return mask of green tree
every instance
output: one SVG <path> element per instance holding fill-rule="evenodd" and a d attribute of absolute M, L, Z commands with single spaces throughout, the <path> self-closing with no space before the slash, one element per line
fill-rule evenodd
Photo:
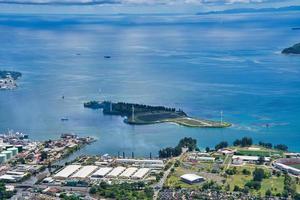
<path fill-rule="evenodd" d="M 265 194 L 267 196 L 271 196 L 272 194 L 270 190 L 268 189 Z"/>
<path fill-rule="evenodd" d="M 256 181 L 260 181 L 258 182 L 262 181 L 265 176 L 265 173 L 263 169 L 261 168 L 255 168 L 255 170 L 253 172 L 253 180 Z"/>
<path fill-rule="evenodd" d="M 217 150 L 228 147 L 228 142 L 226 141 L 221 141 L 220 143 L 215 146 L 215 150 Z"/>

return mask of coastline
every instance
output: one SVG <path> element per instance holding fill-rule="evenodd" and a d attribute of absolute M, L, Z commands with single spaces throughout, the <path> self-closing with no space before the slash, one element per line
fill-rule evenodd
<path fill-rule="evenodd" d="M 137 104 L 119 102 L 117 103 L 113 103 L 109 101 L 105 101 L 101 102 L 97 101 L 92 101 L 84 103 L 84 107 L 94 109 L 102 109 L 104 114 L 109 115 L 118 115 L 126 118 L 123 121 L 124 123 L 132 125 L 148 125 L 160 123 L 169 123 L 167 122 L 175 123 L 179 125 L 187 127 L 202 128 L 226 128 L 231 126 L 231 123 L 225 122 L 220 122 L 211 120 L 207 120 L 199 119 L 192 117 L 188 116 L 185 112 L 181 110 L 177 110 L 174 108 L 169 108 L 162 106 L 156 106 Z"/>

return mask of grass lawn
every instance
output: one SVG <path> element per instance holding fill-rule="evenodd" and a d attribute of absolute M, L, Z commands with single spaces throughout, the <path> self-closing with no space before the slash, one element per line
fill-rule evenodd
<path fill-rule="evenodd" d="M 284 177 L 282 176 L 279 177 L 273 176 L 272 177 L 267 179 L 263 179 L 260 191 L 260 192 L 263 196 L 268 189 L 275 195 L 278 193 L 282 193 L 283 192 L 284 184 Z"/>
<path fill-rule="evenodd" d="M 278 153 L 279 155 L 279 152 L 275 152 L 262 150 L 248 150 L 244 149 L 242 150 L 238 150 L 236 153 L 236 154 L 241 155 L 256 156 L 263 156 L 268 157 L 272 155 Z"/>
<path fill-rule="evenodd" d="M 238 173 L 238 174 L 232 176 L 228 176 L 226 183 L 230 185 L 230 189 L 233 190 L 235 185 L 239 186 L 240 188 L 244 188 L 244 185 L 253 178 L 252 173 L 255 168 L 255 166 L 247 165 L 239 167 L 237 167 Z M 264 179 L 261 183 L 261 188 L 259 191 L 251 190 L 251 193 L 256 194 L 260 193 L 263 197 L 269 188 L 273 194 L 282 193 L 284 185 L 284 177 L 282 176 L 278 177 L 274 176 L 269 177 L 271 178 Z M 246 169 L 252 172 L 250 175 L 243 175 L 242 172 L 243 169 Z M 268 170 L 264 168 L 265 171 Z"/>
<path fill-rule="evenodd" d="M 170 176 L 166 181 L 164 185 L 169 187 L 172 188 L 180 187 L 183 188 L 198 189 L 200 185 L 201 184 L 195 184 L 191 185 L 183 182 L 181 181 L 180 176 L 187 173 L 195 173 L 194 171 L 180 167 L 176 167 L 178 168 L 175 168 L 175 172 L 170 174 Z"/>
<path fill-rule="evenodd" d="M 283 152 L 281 151 L 276 150 L 272 149 L 269 149 L 259 146 L 254 145 L 250 147 L 258 148 L 260 148 L 256 150 L 252 149 L 248 149 L 248 147 L 234 147 L 232 148 L 237 150 L 236 154 L 240 155 L 257 156 L 263 156 L 267 157 L 278 154 L 281 155 L 283 155 Z"/>
<path fill-rule="evenodd" d="M 199 189 L 200 185 L 201 184 L 192 184 L 192 185 L 185 183 L 182 181 L 181 180 L 179 176 L 175 175 L 171 175 L 167 180 L 165 183 L 165 186 L 167 186 L 171 188 L 178 188 L 176 187 L 184 188 L 195 189 Z"/>
<path fill-rule="evenodd" d="M 300 193 L 300 184 L 297 184 L 296 187 L 297 192 Z"/>

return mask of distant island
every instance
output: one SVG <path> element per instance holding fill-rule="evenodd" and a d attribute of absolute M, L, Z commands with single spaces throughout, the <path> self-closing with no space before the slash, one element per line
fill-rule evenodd
<path fill-rule="evenodd" d="M 195 14 L 199 15 L 216 14 L 237 14 L 248 13 L 246 14 L 255 13 L 263 13 L 280 12 L 295 11 L 299 11 L 300 7 L 300 6 L 286 6 L 288 7 L 270 8 L 239 8 L 223 10 L 210 11 L 206 12 L 199 12 Z"/>
<path fill-rule="evenodd" d="M 296 44 L 291 47 L 285 48 L 282 52 L 282 54 L 300 54 L 300 43 Z"/>
<path fill-rule="evenodd" d="M 121 102 L 115 103 L 107 101 L 100 102 L 98 101 L 92 101 L 84 103 L 84 107 L 94 109 L 103 109 L 103 113 L 106 115 L 118 115 L 124 117 L 126 117 L 124 121 L 126 123 L 136 125 L 143 125 L 169 122 L 174 123 L 185 126 L 192 127 L 215 128 L 223 128 L 231 126 L 231 124 L 226 122 L 222 122 L 207 120 L 193 118 L 188 116 L 185 112 L 181 110 L 177 110 L 174 108 L 170 108 L 162 106 L 154 106 L 139 104 L 127 103 Z"/>
<path fill-rule="evenodd" d="M 0 71 L 0 90 L 3 89 L 15 89 L 13 88 L 17 87 L 16 80 L 23 75 L 19 72 L 11 71 Z"/>

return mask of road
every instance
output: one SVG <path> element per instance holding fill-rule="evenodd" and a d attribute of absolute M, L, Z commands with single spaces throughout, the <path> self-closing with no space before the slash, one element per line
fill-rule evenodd
<path fill-rule="evenodd" d="M 184 154 L 183 152 L 181 155 L 172 159 L 173 164 L 171 166 L 168 170 L 165 171 L 163 176 L 158 183 L 157 183 L 153 185 L 154 193 L 153 200 L 157 200 L 159 193 L 159 192 L 162 188 L 171 171 L 172 167 L 173 168 L 176 161 L 176 160 L 180 160 L 180 159 Z M 171 162 L 170 160 L 169 162 Z"/>

